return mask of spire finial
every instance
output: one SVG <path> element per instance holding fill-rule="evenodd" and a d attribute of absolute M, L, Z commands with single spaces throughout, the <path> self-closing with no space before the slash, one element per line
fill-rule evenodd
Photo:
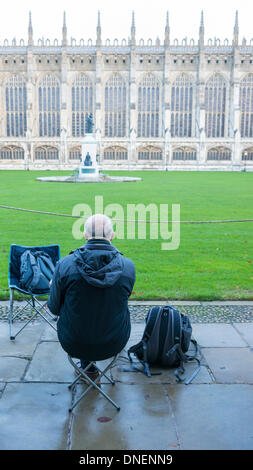
<path fill-rule="evenodd" d="M 66 12 L 64 11 L 63 15 L 63 19 L 62 36 L 62 44 L 63 46 L 67 46 L 67 34 L 66 17 Z"/>
<path fill-rule="evenodd" d="M 100 15 L 100 11 L 98 11 L 98 15 L 97 28 L 97 32 L 96 45 L 100 46 L 102 44 L 101 35 L 101 28 Z"/>
<path fill-rule="evenodd" d="M 202 9 L 201 12 L 201 25 L 200 25 L 203 29 L 204 27 L 204 13 Z"/>
<path fill-rule="evenodd" d="M 237 46 L 239 41 L 239 25 L 238 14 L 238 10 L 236 10 L 235 20 L 234 31 L 234 45 Z"/>
<path fill-rule="evenodd" d="M 132 11 L 132 28 L 135 28 L 135 13 L 136 12 Z"/>
<path fill-rule="evenodd" d="M 31 11 L 29 11 L 29 18 L 28 35 L 28 44 L 29 46 L 33 46 L 33 35 L 32 20 Z"/>
<path fill-rule="evenodd" d="M 133 10 L 132 12 L 132 16 L 131 33 L 131 45 L 135 45 L 136 44 L 136 40 L 135 36 L 136 32 L 135 23 L 135 14 Z"/>
<path fill-rule="evenodd" d="M 200 47 L 204 46 L 204 13 L 202 9 L 201 11 L 201 18 L 199 32 L 199 45 Z"/>
<path fill-rule="evenodd" d="M 165 46 L 168 46 L 170 42 L 170 35 L 169 18 L 169 13 L 167 10 L 166 19 L 165 36 L 165 43 L 164 41 Z"/>

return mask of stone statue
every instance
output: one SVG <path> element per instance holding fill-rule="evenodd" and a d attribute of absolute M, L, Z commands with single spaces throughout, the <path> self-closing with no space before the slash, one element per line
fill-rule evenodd
<path fill-rule="evenodd" d="M 84 166 L 87 167 L 92 166 L 92 162 L 91 157 L 89 153 L 89 151 L 86 155 L 84 163 Z"/>
<path fill-rule="evenodd" d="M 87 117 L 87 124 L 86 129 L 87 127 L 87 132 L 85 133 L 89 134 L 92 133 L 93 127 L 93 116 L 91 112 Z"/>

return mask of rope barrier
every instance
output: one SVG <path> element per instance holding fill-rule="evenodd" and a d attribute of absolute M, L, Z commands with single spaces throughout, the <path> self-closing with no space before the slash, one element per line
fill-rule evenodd
<path fill-rule="evenodd" d="M 150 221 L 142 220 L 128 220 L 111 218 L 113 222 L 115 222 L 146 223 L 152 224 L 155 223 L 159 224 L 164 223 L 168 224 L 169 223 L 192 224 L 205 224 L 216 223 L 214 224 L 221 223 L 236 223 L 249 222 L 253 222 L 253 219 L 247 219 L 227 220 L 223 220 L 201 221 L 156 221 L 148 220 Z M 80 219 L 81 218 L 87 218 L 84 216 L 82 216 L 58 213 L 41 211 L 21 208 L 13 207 L 12 206 L 0 205 L 0 208 L 10 210 L 26 212 L 46 215 L 63 217 Z"/>

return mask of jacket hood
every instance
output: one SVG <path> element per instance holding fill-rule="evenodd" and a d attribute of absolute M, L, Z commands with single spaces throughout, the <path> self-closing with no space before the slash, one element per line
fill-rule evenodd
<path fill-rule="evenodd" d="M 112 245 L 104 243 L 92 243 L 87 242 L 87 244 L 80 248 L 74 251 L 74 255 L 75 261 L 78 271 L 85 281 L 94 287 L 105 288 L 113 286 L 122 274 L 124 263 L 122 254 Z"/>

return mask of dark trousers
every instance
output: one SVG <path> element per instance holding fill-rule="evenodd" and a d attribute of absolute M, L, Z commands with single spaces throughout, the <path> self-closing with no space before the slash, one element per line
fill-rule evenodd
<path fill-rule="evenodd" d="M 81 361 L 81 366 L 84 370 L 90 363 L 91 362 L 83 359 L 79 360 Z M 95 372 L 97 371 L 96 366 L 92 365 L 87 371 L 88 372 Z"/>

